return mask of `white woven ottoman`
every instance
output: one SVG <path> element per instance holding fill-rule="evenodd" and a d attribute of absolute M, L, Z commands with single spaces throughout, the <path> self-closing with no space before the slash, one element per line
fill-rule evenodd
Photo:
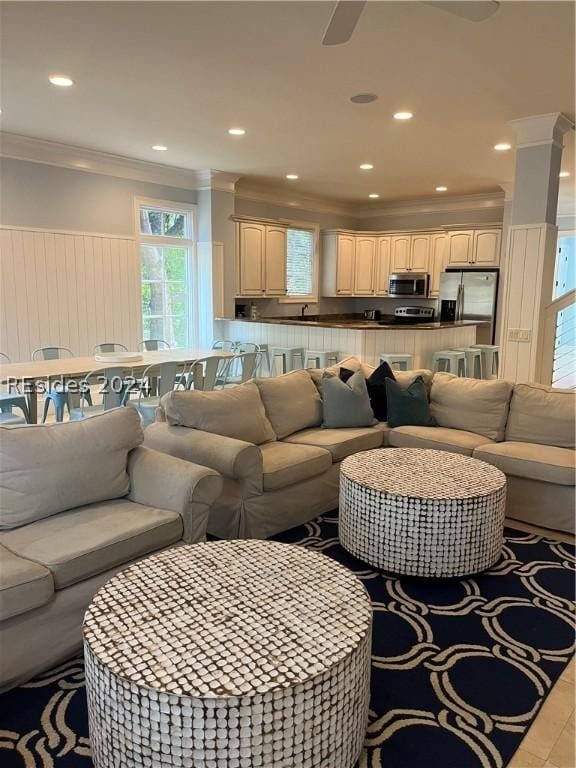
<path fill-rule="evenodd" d="M 339 535 L 343 547 L 356 557 L 378 568 L 404 575 L 435 577 L 453 577 L 473 574 L 489 568 L 497 561 L 502 547 L 506 492 L 506 477 L 500 470 L 484 462 L 468 457 L 442 451 L 406 448 L 388 448 L 357 453 L 345 459 L 341 466 L 340 489 Z"/>
<path fill-rule="evenodd" d="M 295 545 L 253 540 L 204 543 L 165 551 L 144 560 L 116 575 L 97 593 L 85 616 L 84 643 L 90 735 L 95 768 L 328 768 L 352 768 L 360 755 L 368 720 L 372 612 L 369 597 L 358 578 L 332 559 Z"/>

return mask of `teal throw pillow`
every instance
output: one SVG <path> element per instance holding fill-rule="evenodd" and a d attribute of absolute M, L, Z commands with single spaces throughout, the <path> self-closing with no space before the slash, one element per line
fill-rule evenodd
<path fill-rule="evenodd" d="M 324 418 L 322 426 L 326 428 L 339 428 L 368 427 L 377 423 L 373 413 L 364 376 L 360 370 L 351 376 L 347 382 L 343 382 L 339 377 L 327 372 L 323 373 L 322 380 L 323 408 Z"/>
<path fill-rule="evenodd" d="M 419 426 L 436 427 L 436 422 L 430 412 L 427 389 L 422 377 L 418 376 L 405 390 L 395 381 L 391 379 L 386 379 L 387 413 L 387 423 L 390 428 L 404 426 Z"/>

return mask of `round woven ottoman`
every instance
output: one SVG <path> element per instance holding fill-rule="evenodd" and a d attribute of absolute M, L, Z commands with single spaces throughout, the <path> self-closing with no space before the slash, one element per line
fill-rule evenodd
<path fill-rule="evenodd" d="M 96 768 L 353 768 L 362 749 L 368 718 L 372 613 L 370 599 L 358 578 L 334 560 L 298 546 L 266 541 L 249 540 L 204 543 L 168 550 L 138 562 L 113 577 L 96 595 L 84 618 L 84 644 L 89 720 L 93 759 Z"/>
<path fill-rule="evenodd" d="M 340 491 L 339 535 L 342 546 L 356 557 L 378 568 L 404 575 L 431 577 L 455 577 L 473 574 L 489 568 L 498 560 L 503 542 L 506 490 L 506 476 L 494 466 L 472 458 L 442 451 L 406 448 L 387 448 L 358 453 L 345 459 L 341 465 Z"/>

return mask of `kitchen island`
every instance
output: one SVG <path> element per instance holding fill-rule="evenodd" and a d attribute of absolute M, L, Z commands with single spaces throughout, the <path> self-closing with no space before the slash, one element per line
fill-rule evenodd
<path fill-rule="evenodd" d="M 217 319 L 217 333 L 220 338 L 268 345 L 269 349 L 276 347 L 303 347 L 307 350 L 324 351 L 338 351 L 340 359 L 353 354 L 371 365 L 378 365 L 381 353 L 396 353 L 413 354 L 414 368 L 431 368 L 433 352 L 450 348 L 468 346 L 475 343 L 477 327 L 487 325 L 483 322 L 467 321 L 441 322 L 427 322 L 407 325 L 386 321 L 366 321 L 359 317 L 330 315 L 309 317 L 304 320 L 297 317 L 273 317 L 253 319 Z"/>

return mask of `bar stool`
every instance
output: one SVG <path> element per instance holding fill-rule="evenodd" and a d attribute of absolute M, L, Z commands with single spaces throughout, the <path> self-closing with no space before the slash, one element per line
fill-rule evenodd
<path fill-rule="evenodd" d="M 282 357 L 282 373 L 304 367 L 305 355 L 305 349 L 302 347 L 296 347 L 292 348 L 288 347 L 272 347 L 272 357 L 274 368 L 275 366 L 277 357 Z M 296 365 L 295 358 L 300 357 L 300 364 Z"/>
<path fill-rule="evenodd" d="M 380 353 L 380 363 L 387 362 L 390 368 L 400 370 L 411 370 L 413 367 L 413 354 Z"/>
<path fill-rule="evenodd" d="M 260 370 L 262 367 L 262 362 L 265 361 L 266 366 L 267 376 L 272 376 L 272 366 L 270 354 L 269 345 L 267 344 L 259 344 L 258 346 L 261 354 L 260 363 Z M 261 369 L 256 375 L 262 375 Z"/>
<path fill-rule="evenodd" d="M 310 360 L 313 360 L 315 364 L 314 367 L 319 368 L 325 368 L 332 364 L 337 363 L 340 356 L 338 351 L 329 351 L 307 350 L 306 353 L 306 367 L 310 367 L 309 364 Z"/>
<path fill-rule="evenodd" d="M 432 358 L 432 368 L 434 372 L 448 372 L 456 374 L 458 376 L 466 376 L 466 359 L 464 351 L 446 350 L 441 350 L 433 353 Z"/>
<path fill-rule="evenodd" d="M 486 378 L 484 374 L 484 362 L 482 356 L 481 350 L 471 347 L 460 347 L 458 348 L 454 348 L 454 351 L 462 351 L 465 355 L 465 359 L 466 377 L 473 378 L 482 379 Z"/>
<path fill-rule="evenodd" d="M 490 379 L 495 374 L 498 378 L 499 364 L 499 345 L 475 344 L 470 347 L 481 351 L 483 362 L 483 378 Z"/>

